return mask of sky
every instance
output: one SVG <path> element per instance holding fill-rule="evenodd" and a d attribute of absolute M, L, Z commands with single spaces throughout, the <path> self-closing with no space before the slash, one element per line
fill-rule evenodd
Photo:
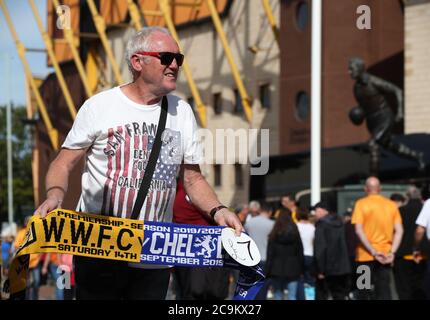
<path fill-rule="evenodd" d="M 14 105 L 22 105 L 26 103 L 24 79 L 24 70 L 6 21 L 2 10 L 0 10 L 0 105 L 5 105 L 8 101 L 12 101 Z M 27 0 L 4 0 L 19 38 L 26 48 L 45 48 L 41 35 L 38 28 L 29 3 Z M 54 70 L 47 67 L 47 62 L 46 53 L 34 52 L 26 52 L 26 56 L 33 74 L 35 76 L 44 78 L 49 73 Z M 45 28 L 47 17 L 46 4 L 47 0 L 34 0 L 37 6 Z"/>

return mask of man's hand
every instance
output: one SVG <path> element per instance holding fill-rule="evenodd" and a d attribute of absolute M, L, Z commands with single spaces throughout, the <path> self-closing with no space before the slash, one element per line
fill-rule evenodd
<path fill-rule="evenodd" d="M 57 208 L 61 208 L 61 206 L 62 200 L 58 199 L 54 197 L 51 197 L 47 199 L 35 210 L 34 215 L 40 215 L 41 218 L 45 218 L 47 214 L 48 213 L 53 210 Z"/>
<path fill-rule="evenodd" d="M 218 210 L 214 216 L 214 220 L 218 225 L 223 226 L 228 226 L 235 229 L 235 232 L 236 236 L 240 236 L 241 232 L 243 231 L 243 227 L 239 219 L 236 214 L 232 212 L 225 208 Z"/>
<path fill-rule="evenodd" d="M 393 265 L 395 257 L 395 254 L 390 252 L 390 253 L 387 254 L 385 260 L 385 264 L 389 264 Z"/>
<path fill-rule="evenodd" d="M 414 251 L 413 252 L 413 261 L 417 264 L 419 264 L 420 263 L 422 259 L 421 252 L 417 250 L 416 250 Z"/>
<path fill-rule="evenodd" d="M 376 260 L 377 261 L 382 264 L 386 264 L 386 258 L 385 254 L 384 254 L 380 252 L 377 252 L 373 254 L 373 255 Z"/>

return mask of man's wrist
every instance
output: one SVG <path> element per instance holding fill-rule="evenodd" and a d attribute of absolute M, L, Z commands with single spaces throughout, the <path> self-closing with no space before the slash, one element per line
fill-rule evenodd
<path fill-rule="evenodd" d="M 53 186 L 47 189 L 46 190 L 47 197 L 50 194 L 55 192 L 56 193 L 60 192 L 64 195 L 66 192 L 66 191 L 63 187 L 59 186 Z"/>
<path fill-rule="evenodd" d="M 55 186 L 51 187 L 46 190 L 46 198 L 54 200 L 58 202 L 58 204 L 61 204 L 65 195 L 66 191 L 62 187 L 58 186 Z"/>
<path fill-rule="evenodd" d="M 215 216 L 215 215 L 218 211 L 222 209 L 227 208 L 227 207 L 223 205 L 218 205 L 220 206 L 214 207 L 214 208 L 210 210 L 209 215 L 210 215 L 213 220 Z"/>
<path fill-rule="evenodd" d="M 47 195 L 47 199 L 50 200 L 52 200 L 56 202 L 56 206 L 58 207 L 62 205 L 63 199 L 63 197 L 56 195 L 49 194 L 51 195 Z"/>

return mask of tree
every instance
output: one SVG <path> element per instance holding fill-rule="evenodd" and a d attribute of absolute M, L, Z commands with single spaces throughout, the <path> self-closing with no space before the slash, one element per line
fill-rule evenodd
<path fill-rule="evenodd" d="M 26 112 L 26 108 L 22 106 L 12 107 L 12 149 L 13 177 L 14 216 L 14 220 L 18 222 L 23 221 L 24 215 L 29 213 L 34 206 L 34 202 L 31 165 L 32 157 L 32 130 L 29 126 L 25 126 L 21 120 L 27 117 Z M 8 197 L 7 157 L 7 150 L 6 111 L 6 106 L 0 106 L 0 222 L 8 220 Z"/>

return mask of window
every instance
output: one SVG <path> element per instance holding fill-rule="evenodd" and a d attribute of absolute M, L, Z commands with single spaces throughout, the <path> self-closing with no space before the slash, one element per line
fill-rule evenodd
<path fill-rule="evenodd" d="M 302 91 L 300 91 L 296 96 L 296 118 L 299 120 L 303 121 L 308 119 L 309 113 L 309 96 L 306 92 Z"/>
<path fill-rule="evenodd" d="M 235 170 L 235 183 L 236 187 L 243 187 L 243 176 L 242 165 L 238 163 L 236 163 L 234 168 Z"/>
<path fill-rule="evenodd" d="M 306 28 L 309 22 L 309 7 L 307 2 L 306 1 L 303 1 L 299 2 L 296 8 L 296 24 L 298 28 L 300 31 L 304 31 Z"/>
<path fill-rule="evenodd" d="M 188 103 L 191 107 L 194 112 L 195 110 L 195 105 L 194 98 L 191 96 L 187 98 L 187 101 Z"/>
<path fill-rule="evenodd" d="M 242 100 L 238 89 L 235 89 L 234 92 L 235 101 L 234 102 L 234 113 L 239 114 L 243 113 L 244 109 L 243 108 Z"/>
<path fill-rule="evenodd" d="M 221 165 L 217 164 L 215 164 L 214 167 L 214 186 L 216 187 L 220 187 L 221 185 Z"/>
<path fill-rule="evenodd" d="M 220 114 L 222 113 L 222 104 L 221 93 L 215 93 L 213 96 L 213 105 L 215 114 L 219 115 Z"/>
<path fill-rule="evenodd" d="M 270 86 L 269 84 L 265 84 L 260 86 L 259 93 L 260 101 L 262 108 L 266 109 L 270 109 Z"/>

